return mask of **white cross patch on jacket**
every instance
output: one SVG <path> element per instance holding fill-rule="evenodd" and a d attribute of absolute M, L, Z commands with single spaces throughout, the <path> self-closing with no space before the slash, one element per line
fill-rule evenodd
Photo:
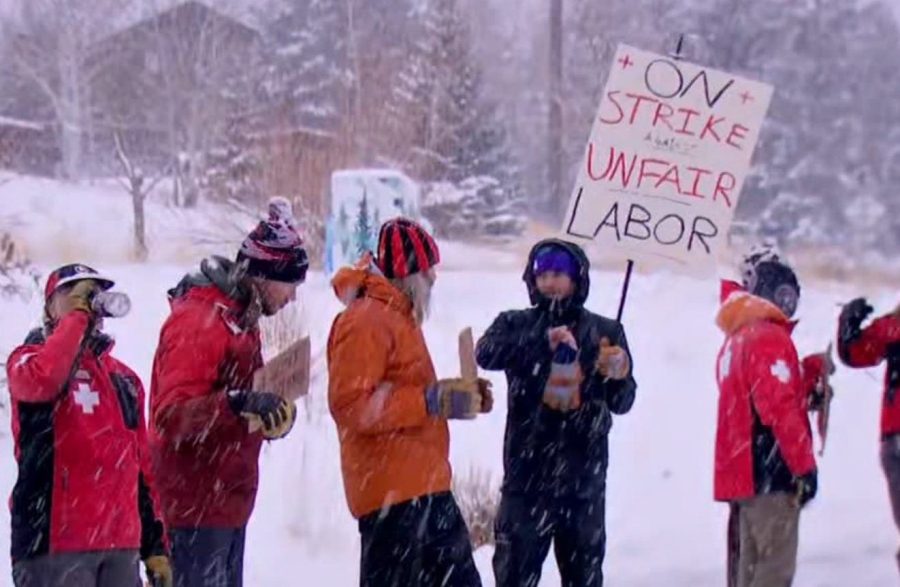
<path fill-rule="evenodd" d="M 772 366 L 770 371 L 772 375 L 785 384 L 789 383 L 791 379 L 791 373 L 786 362 L 782 359 L 778 359 Z"/>
<path fill-rule="evenodd" d="M 86 383 L 78 383 L 77 390 L 73 395 L 75 403 L 81 406 L 83 413 L 88 414 L 93 414 L 95 406 L 99 405 L 100 401 L 99 393 L 91 389 L 90 385 Z"/>
<path fill-rule="evenodd" d="M 719 364 L 719 381 L 721 382 L 728 378 L 731 372 L 731 366 L 733 357 L 732 344 L 729 342 L 721 357 Z"/>

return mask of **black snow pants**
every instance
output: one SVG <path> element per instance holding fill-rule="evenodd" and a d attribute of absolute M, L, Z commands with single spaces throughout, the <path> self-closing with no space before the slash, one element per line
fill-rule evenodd
<path fill-rule="evenodd" d="M 446 492 L 426 496 L 390 506 L 359 519 L 361 542 L 360 587 L 481 587 L 481 580 L 474 563 L 467 528 L 452 493 Z"/>
<path fill-rule="evenodd" d="M 245 528 L 197 528 L 195 529 L 172 529 L 169 533 L 175 587 L 243 587 L 243 565 L 245 538 Z"/>
<path fill-rule="evenodd" d="M 64 553 L 46 555 L 15 563 L 13 567 L 13 579 L 15 587 L 133 587 L 139 584 L 138 553 L 136 549 Z"/>
<path fill-rule="evenodd" d="M 552 540 L 563 587 L 603 587 L 602 566 L 605 554 L 605 493 L 600 492 L 596 498 L 588 499 L 581 497 L 549 498 L 511 493 L 503 493 L 495 528 L 496 547 L 493 564 L 497 587 L 538 587 L 543 566 Z"/>

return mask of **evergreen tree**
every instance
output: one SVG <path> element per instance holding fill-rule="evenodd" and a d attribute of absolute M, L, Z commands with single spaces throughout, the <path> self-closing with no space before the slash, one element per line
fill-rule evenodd
<path fill-rule="evenodd" d="M 372 250 L 372 229 L 367 196 L 364 191 L 363 197 L 360 203 L 354 238 L 356 245 L 357 253 L 361 255 L 367 251 Z"/>
<path fill-rule="evenodd" d="M 280 11 L 269 27 L 271 63 L 265 88 L 271 102 L 285 111 L 289 124 L 301 126 L 312 125 L 329 128 L 335 126 L 340 118 L 347 115 L 353 78 L 348 46 L 349 28 L 348 2 L 339 0 L 310 0 L 306 2 L 290 2 Z"/>
<path fill-rule="evenodd" d="M 423 179 L 454 182 L 461 190 L 472 192 L 474 184 L 462 189 L 462 183 L 473 178 L 482 178 L 477 184 L 499 186 L 501 197 L 497 204 L 484 210 L 485 220 L 493 214 L 506 214 L 511 208 L 522 210 L 518 168 L 513 159 L 511 147 L 506 130 L 496 113 L 496 106 L 484 95 L 481 69 L 471 51 L 470 31 L 456 0 L 426 0 L 419 14 L 421 29 L 414 41 L 410 57 L 400 74 L 388 112 L 399 120 L 407 121 L 414 160 L 419 161 L 412 173 Z"/>
<path fill-rule="evenodd" d="M 204 168 L 199 182 L 202 194 L 206 199 L 215 200 L 233 199 L 247 203 L 262 204 L 266 198 L 262 188 L 263 170 L 262 159 L 254 147 L 246 131 L 246 125 L 240 121 L 234 121 L 228 127 L 223 144 L 207 152 L 204 158 Z"/>

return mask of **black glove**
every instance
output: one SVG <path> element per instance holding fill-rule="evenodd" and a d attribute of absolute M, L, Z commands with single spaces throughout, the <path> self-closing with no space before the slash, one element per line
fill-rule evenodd
<path fill-rule="evenodd" d="M 856 340 L 861 334 L 861 327 L 862 323 L 875 309 L 863 298 L 858 298 L 853 300 L 844 306 L 841 312 L 839 320 L 839 342 L 843 344 L 849 344 Z"/>
<path fill-rule="evenodd" d="M 229 406 L 236 415 L 244 417 L 251 416 L 259 417 L 265 429 L 276 429 L 282 426 L 291 416 L 290 404 L 277 394 L 262 391 L 232 390 L 227 395 Z"/>
<path fill-rule="evenodd" d="M 796 479 L 797 493 L 798 502 L 801 507 L 805 506 L 809 502 L 814 499 L 817 493 L 817 472 L 815 469 L 810 472 Z"/>

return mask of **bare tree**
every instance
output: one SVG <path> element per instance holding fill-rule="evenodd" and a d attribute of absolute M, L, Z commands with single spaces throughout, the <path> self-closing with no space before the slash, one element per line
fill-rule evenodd
<path fill-rule="evenodd" d="M 234 33 L 224 28 L 221 21 L 211 18 L 200 20 L 200 31 L 187 31 L 173 38 L 170 31 L 159 31 L 155 44 L 162 90 L 158 95 L 170 159 L 179 162 L 180 204 L 190 208 L 197 203 L 199 195 L 199 175 L 203 168 L 203 155 L 222 141 L 232 120 L 242 112 L 253 108 L 252 95 L 260 48 L 247 40 L 250 50 L 237 52 L 231 43 Z M 249 40 L 256 32 L 248 29 L 245 34 Z"/>
<path fill-rule="evenodd" d="M 120 183 L 131 196 L 133 209 L 133 228 L 135 253 L 139 260 L 146 260 L 148 252 L 146 241 L 146 231 L 145 202 L 146 198 L 164 176 L 162 173 L 151 179 L 146 184 L 143 171 L 132 162 L 127 153 L 119 132 L 115 132 L 114 137 L 116 156 L 125 175 L 126 180 L 119 179 Z"/>
<path fill-rule="evenodd" d="M 22 4 L 18 17 L 4 20 L 0 33 L 10 39 L 9 49 L 0 66 L 6 73 L 26 82 L 45 100 L 50 114 L 58 125 L 63 175 L 74 179 L 83 173 L 82 160 L 83 142 L 91 111 L 89 87 L 92 80 L 105 66 L 106 60 L 90 58 L 91 43 L 108 29 L 110 18 L 122 9 L 122 3 L 115 0 L 34 0 Z"/>
<path fill-rule="evenodd" d="M 565 213 L 568 197 L 563 191 L 562 180 L 563 119 L 562 104 L 563 54 L 563 0 L 550 0 L 550 37 L 549 84 L 548 96 L 549 100 L 548 117 L 549 140 L 548 151 L 548 167 L 550 183 L 550 209 L 558 206 L 561 215 Z"/>

